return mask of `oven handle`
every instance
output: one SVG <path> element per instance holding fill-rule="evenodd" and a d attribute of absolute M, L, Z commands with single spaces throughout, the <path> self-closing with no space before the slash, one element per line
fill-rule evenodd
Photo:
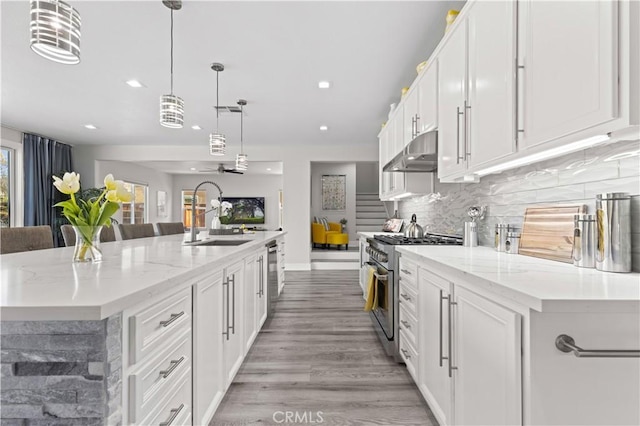
<path fill-rule="evenodd" d="M 376 272 L 374 272 L 374 276 L 380 281 L 388 281 L 388 274 L 380 274 Z"/>

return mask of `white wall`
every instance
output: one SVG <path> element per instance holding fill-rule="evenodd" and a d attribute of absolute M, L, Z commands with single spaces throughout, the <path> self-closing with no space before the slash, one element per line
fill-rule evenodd
<path fill-rule="evenodd" d="M 223 197 L 265 197 L 265 229 L 274 230 L 279 227 L 279 192 L 283 186 L 283 175 L 252 175 L 248 174 L 242 175 L 234 174 L 212 175 L 205 174 L 195 175 L 189 175 L 173 175 L 173 202 L 170 207 L 177 222 L 181 220 L 181 203 L 180 198 L 182 190 L 192 190 L 200 183 L 207 180 L 213 181 L 220 186 L 223 192 Z M 218 197 L 218 190 L 211 185 L 205 184 L 199 189 L 207 192 L 207 201 Z M 213 217 L 213 213 L 207 213 L 205 222 L 209 227 Z"/>
<path fill-rule="evenodd" d="M 356 193 L 364 194 L 379 194 L 379 183 L 378 162 L 356 162 Z"/>
<path fill-rule="evenodd" d="M 323 163 L 311 162 L 311 199 L 310 224 L 314 218 L 326 217 L 329 222 L 338 222 L 343 218 L 347 218 L 347 231 L 349 232 L 350 240 L 358 240 L 355 232 L 356 212 L 356 163 Z M 322 210 L 322 175 L 346 175 L 346 210 Z"/>
<path fill-rule="evenodd" d="M 84 176 L 82 177 L 83 187 L 87 188 L 91 186 L 101 187 L 105 176 L 110 173 L 117 179 L 133 183 L 143 184 L 148 186 L 148 198 L 147 202 L 148 214 L 148 223 L 180 221 L 180 216 L 173 216 L 170 207 L 176 198 L 179 202 L 180 193 L 176 197 L 173 193 L 173 180 L 171 175 L 141 166 L 133 163 L 122 161 L 95 161 L 95 166 L 94 181 L 93 185 L 87 186 Z M 166 216 L 158 216 L 157 211 L 157 191 L 165 191 L 167 194 L 167 205 Z M 121 209 L 113 216 L 116 220 L 121 221 L 122 217 Z"/>

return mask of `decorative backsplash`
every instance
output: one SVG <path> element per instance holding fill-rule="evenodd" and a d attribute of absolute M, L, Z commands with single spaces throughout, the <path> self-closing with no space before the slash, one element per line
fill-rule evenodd
<path fill-rule="evenodd" d="M 479 222 L 479 245 L 493 246 L 495 223 L 507 223 L 522 226 L 525 209 L 530 206 L 574 204 L 586 204 L 588 213 L 594 213 L 596 194 L 606 192 L 629 192 L 632 196 L 632 245 L 634 270 L 640 269 L 640 140 L 603 145 L 542 162 L 484 177 L 479 183 L 459 184 L 441 184 L 436 181 L 435 190 L 441 196 L 428 195 L 404 201 L 398 203 L 398 214 L 407 222 L 414 212 L 425 231 L 462 234 L 463 222 L 470 220 L 466 212 L 470 205 L 483 205 L 487 207 L 484 219 Z"/>

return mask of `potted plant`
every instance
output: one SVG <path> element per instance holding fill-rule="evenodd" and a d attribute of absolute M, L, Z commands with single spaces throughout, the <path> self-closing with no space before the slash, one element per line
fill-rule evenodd
<path fill-rule="evenodd" d="M 346 227 L 347 219 L 345 218 L 341 218 L 339 222 L 341 223 L 341 227 L 342 233 L 346 233 Z"/>

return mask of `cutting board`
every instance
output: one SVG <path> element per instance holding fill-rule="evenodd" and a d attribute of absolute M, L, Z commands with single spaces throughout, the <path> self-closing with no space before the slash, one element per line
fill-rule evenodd
<path fill-rule="evenodd" d="M 566 205 L 568 206 L 534 207 L 526 209 L 523 227 L 520 241 L 519 254 L 568 263 L 573 263 L 572 256 L 574 229 L 574 215 L 586 212 L 586 205 Z"/>

